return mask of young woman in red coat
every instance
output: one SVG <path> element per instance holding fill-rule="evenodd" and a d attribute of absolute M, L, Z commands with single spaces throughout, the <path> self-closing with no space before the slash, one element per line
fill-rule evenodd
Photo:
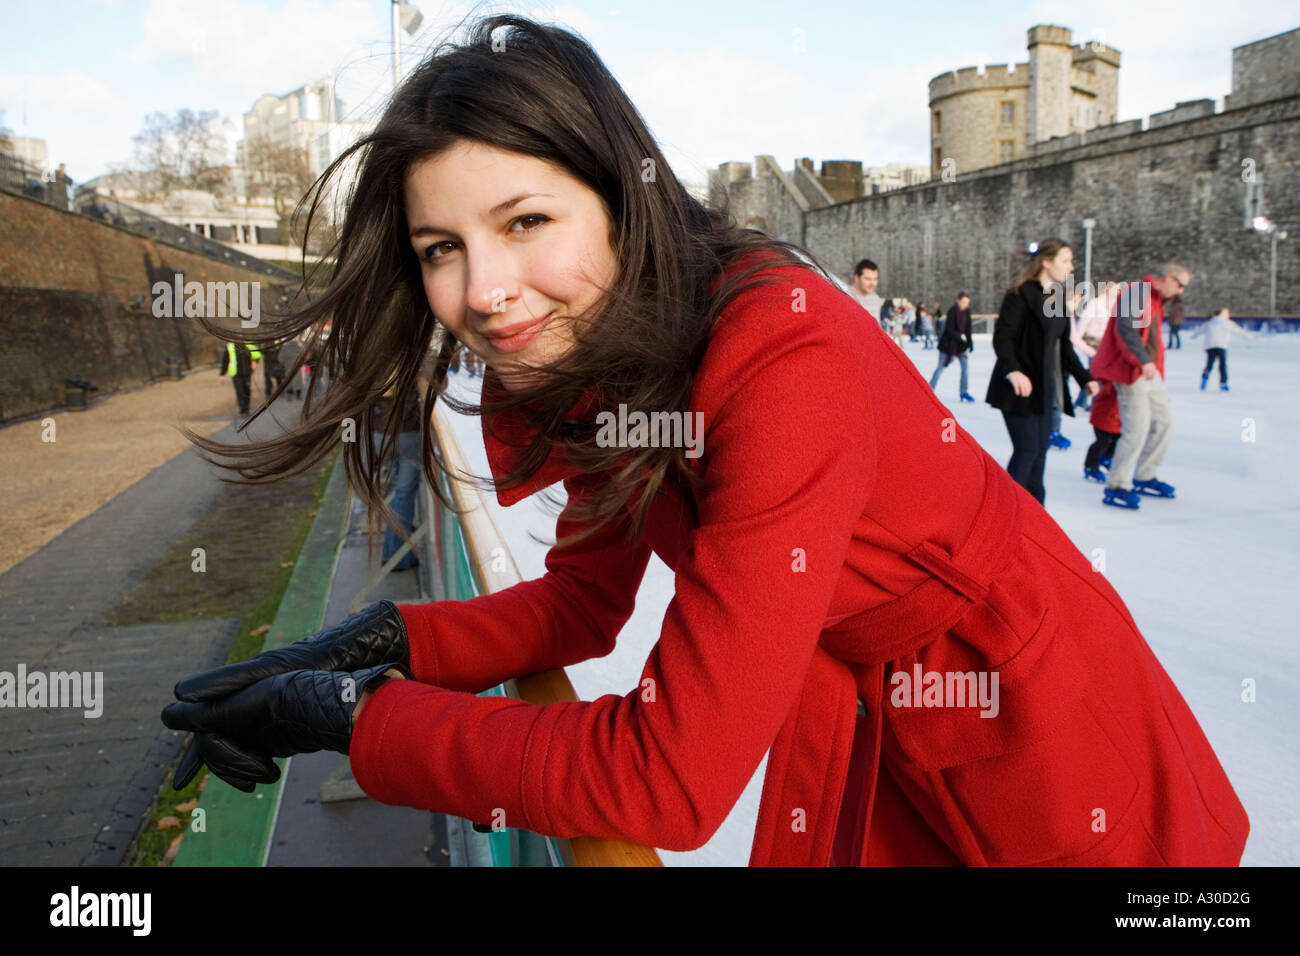
<path fill-rule="evenodd" d="M 300 329 L 334 318 L 324 358 L 333 384 L 294 432 L 264 445 L 204 448 L 235 456 L 245 479 L 277 477 L 333 447 L 342 417 L 356 416 L 367 433 L 369 404 L 391 384 L 404 397 L 438 325 L 448 330 L 425 402 L 442 393 L 451 356 L 465 348 L 485 361 L 483 430 L 499 499 L 505 506 L 562 481 L 568 494 L 544 577 L 471 600 L 395 606 L 384 601 L 311 639 L 181 681 L 163 722 L 196 733 L 175 778 L 180 786 L 203 764 L 245 791 L 279 776 L 269 757 L 329 748 L 349 755 L 357 782 L 375 799 L 553 835 L 613 837 L 678 851 L 700 847 L 715 833 L 767 752 L 769 756 L 751 864 L 1237 864 L 1248 821 L 1209 743 L 1116 593 L 1045 512 L 955 423 L 910 362 L 841 290 L 786 245 L 734 226 L 683 190 L 630 102 L 586 43 L 562 31 L 510 16 L 481 22 L 463 47 L 438 51 L 408 79 L 364 148 L 331 283 L 321 299 L 288 321 Z M 608 654 L 629 615 L 652 550 L 676 571 L 675 594 L 637 687 L 588 702 L 537 705 L 478 694 L 505 679 Z M 633 428 L 612 442 L 609 414 L 675 413 L 703 423 L 703 446 L 655 447 Z M 345 446 L 350 477 L 377 508 L 370 443 Z M 943 509 L 917 509 L 897 489 L 921 486 L 941 474 L 951 478 Z M 425 426 L 425 471 L 439 467 Z"/>

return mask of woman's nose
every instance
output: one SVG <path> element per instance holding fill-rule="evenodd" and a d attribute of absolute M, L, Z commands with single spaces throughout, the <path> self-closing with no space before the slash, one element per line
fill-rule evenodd
<path fill-rule="evenodd" d="M 470 308 L 482 315 L 507 311 L 508 303 L 514 296 L 517 283 L 514 275 L 513 262 L 507 251 L 494 248 L 489 244 L 481 244 L 467 252 L 467 280 L 466 301 Z"/>

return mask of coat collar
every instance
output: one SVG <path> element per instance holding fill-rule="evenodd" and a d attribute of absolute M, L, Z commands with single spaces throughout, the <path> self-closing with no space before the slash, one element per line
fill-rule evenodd
<path fill-rule="evenodd" d="M 536 432 L 527 422 L 527 406 L 520 406 L 493 415 L 490 429 L 487 415 L 482 416 L 482 433 L 492 478 L 499 479 L 511 471 L 530 445 Z M 517 487 L 497 489 L 497 497 L 501 506 L 508 507 L 543 489 L 580 473 L 580 469 L 565 458 L 557 444 L 548 459 L 537 473 Z M 596 387 L 591 387 L 566 413 L 565 420 L 593 424 L 599 411 Z M 507 394 L 495 370 L 488 366 L 483 373 L 482 403 L 499 400 Z"/>
<path fill-rule="evenodd" d="M 492 476 L 496 480 L 508 473 L 530 445 L 536 432 L 527 425 L 525 406 L 493 415 L 492 424 L 498 435 L 491 434 L 488 427 L 487 416 L 483 416 L 483 437 Z M 497 498 L 502 507 L 508 507 L 547 487 L 581 473 L 581 469 L 564 458 L 561 448 L 555 446 L 548 459 L 535 475 L 517 487 L 497 490 Z M 597 386 L 591 386 L 565 416 L 566 421 L 594 425 L 601 410 Z M 736 273 L 754 261 L 771 254 L 761 250 L 745 254 L 735 259 L 711 279 L 709 286 L 710 295 L 715 292 L 724 277 Z M 482 402 L 498 400 L 506 394 L 497 373 L 489 366 L 483 371 Z"/>

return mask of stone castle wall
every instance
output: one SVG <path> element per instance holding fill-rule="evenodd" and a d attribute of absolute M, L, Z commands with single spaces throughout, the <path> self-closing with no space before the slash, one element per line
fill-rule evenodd
<path fill-rule="evenodd" d="M 1225 304 L 1239 314 L 1267 314 L 1269 291 L 1269 240 L 1243 228 L 1246 192 L 1243 173 L 1249 165 L 1263 181 L 1264 213 L 1291 235 L 1279 244 L 1278 312 L 1300 316 L 1300 94 L 1208 115 L 1195 104 L 1182 112 L 1188 117 L 1141 130 L 1141 120 L 1052 141 L 1020 160 L 930 183 L 826 206 L 800 191 L 770 156 L 758 157 L 757 164 L 728 163 L 714 172 L 719 184 L 727 182 L 735 221 L 802 245 L 832 270 L 846 277 L 858 259 L 869 256 L 880 265 L 882 294 L 948 303 L 960 289 L 971 292 L 975 311 L 997 312 L 1004 288 L 1021 269 L 1026 243 L 1057 235 L 1075 246 L 1076 281 L 1083 281 L 1083 218 L 1094 218 L 1092 280 L 1135 280 L 1170 256 L 1181 257 L 1196 275 L 1185 299 L 1188 315 L 1204 315 Z"/>

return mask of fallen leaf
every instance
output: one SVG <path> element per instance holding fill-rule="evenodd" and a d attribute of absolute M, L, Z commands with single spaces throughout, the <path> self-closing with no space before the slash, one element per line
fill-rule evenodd
<path fill-rule="evenodd" d="M 158 822 L 157 827 L 160 829 L 166 829 L 178 827 L 182 825 L 180 820 L 175 816 L 169 816 L 162 817 Z"/>
<path fill-rule="evenodd" d="M 279 565 L 280 568 L 286 568 L 295 566 L 293 561 L 289 561 L 287 562 L 281 562 Z"/>
<path fill-rule="evenodd" d="M 260 636 L 266 634 L 270 629 L 270 624 L 264 624 L 251 632 L 251 636 Z"/>
<path fill-rule="evenodd" d="M 192 798 L 180 804 L 174 805 L 174 809 L 181 813 L 187 813 L 194 809 L 197 806 L 198 802 L 197 798 Z"/>

